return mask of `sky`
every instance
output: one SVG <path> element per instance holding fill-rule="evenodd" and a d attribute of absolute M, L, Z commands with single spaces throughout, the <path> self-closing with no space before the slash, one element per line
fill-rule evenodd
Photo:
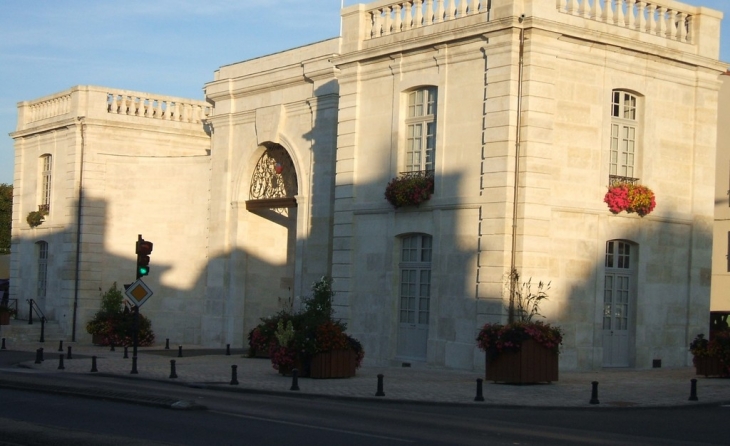
<path fill-rule="evenodd" d="M 15 130 L 17 123 L 17 103 L 56 93 L 78 85 L 91 85 L 202 100 L 204 84 L 212 80 L 214 71 L 221 66 L 339 36 L 341 0 L 195 0 L 0 0 L 0 183 L 13 183 L 14 141 L 7 135 Z M 713 8 L 724 12 L 720 60 L 730 62 L 730 0 L 683 0 L 688 4 Z M 345 6 L 356 4 L 359 0 L 344 0 Z"/>

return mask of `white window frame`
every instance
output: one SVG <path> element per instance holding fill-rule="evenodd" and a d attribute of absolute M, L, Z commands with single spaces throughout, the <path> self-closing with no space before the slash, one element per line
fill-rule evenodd
<path fill-rule="evenodd" d="M 640 111 L 639 96 L 628 91 L 616 89 L 612 91 L 610 144 L 609 167 L 609 177 L 619 177 L 632 180 L 636 180 L 638 176 L 638 145 L 640 130 Z"/>
<path fill-rule="evenodd" d="M 422 87 L 407 92 L 406 109 L 406 124 L 404 172 L 417 172 L 422 171 L 433 172 L 435 168 L 436 146 L 437 104 L 438 96 L 436 86 Z"/>
<path fill-rule="evenodd" d="M 41 170 L 40 195 L 40 201 L 39 210 L 44 210 L 49 213 L 50 209 L 52 186 L 52 176 L 53 160 L 51 154 L 45 154 L 40 157 Z"/>

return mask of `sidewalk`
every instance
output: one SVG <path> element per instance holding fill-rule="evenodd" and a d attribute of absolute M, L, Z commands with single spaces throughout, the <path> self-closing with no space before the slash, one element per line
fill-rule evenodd
<path fill-rule="evenodd" d="M 478 378 L 484 378 L 480 373 L 419 365 L 410 368 L 398 367 L 361 367 L 354 378 L 322 380 L 298 378 L 299 394 L 331 397 L 511 407 L 581 407 L 590 408 L 695 406 L 699 404 L 730 404 L 730 379 L 708 378 L 694 375 L 694 368 L 636 370 L 607 370 L 588 372 L 561 372 L 559 382 L 519 386 L 483 382 L 484 402 L 475 402 Z M 268 359 L 244 357 L 239 350 L 227 357 L 224 349 L 206 349 L 196 346 L 183 345 L 183 357 L 178 357 L 177 345 L 168 350 L 157 347 L 139 349 L 137 369 L 138 374 L 132 374 L 132 350 L 127 351 L 129 358 L 125 359 L 122 347 L 113 352 L 109 348 L 73 343 L 64 343 L 64 353 L 58 351 L 58 343 L 7 344 L 7 350 L 34 352 L 39 348 L 44 347 L 44 360 L 40 365 L 28 360 L 18 366 L 41 373 L 57 374 L 61 383 L 63 374 L 91 374 L 92 356 L 96 356 L 98 373 L 133 379 L 168 381 L 183 384 L 212 387 L 230 391 L 248 391 L 292 394 L 292 378 L 280 376 L 272 367 Z M 590 404 L 593 380 L 598 382 L 598 404 Z M 383 386 L 385 396 L 376 397 L 378 374 L 384 375 Z M 697 401 L 689 401 L 692 378 L 697 379 Z M 236 365 L 238 385 L 231 385 L 232 365 Z M 170 379 L 171 360 L 175 361 L 177 379 Z M 60 355 L 64 356 L 64 370 L 58 370 Z M 72 345 L 72 359 L 67 358 L 67 346 Z"/>

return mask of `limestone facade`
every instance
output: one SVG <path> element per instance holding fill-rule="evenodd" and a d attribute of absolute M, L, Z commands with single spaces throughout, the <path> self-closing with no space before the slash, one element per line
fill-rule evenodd
<path fill-rule="evenodd" d="M 538 281 L 551 282 L 542 313 L 565 331 L 561 368 L 650 367 L 656 358 L 666 366 L 688 365 L 687 344 L 706 324 L 709 310 L 718 93 L 724 65 L 718 61 L 721 13 L 672 1 L 504 0 L 379 1 L 344 8 L 342 37 L 219 68 L 205 88 L 207 103 L 168 97 L 154 100 L 195 107 L 194 120 L 152 119 L 126 104 L 146 103 L 148 95 L 85 87 L 19 105 L 16 162 L 11 294 L 24 300 L 37 292 L 40 241 L 48 242 L 48 279 L 43 311 L 69 326 L 83 323 L 98 306 L 98 288 L 130 276 L 134 262 L 132 247 L 138 233 L 155 243 L 148 283 L 156 294 L 142 309 L 151 316 L 158 336 L 208 345 L 242 345 L 257 320 L 308 295 L 311 283 L 324 274 L 334 277 L 336 311 L 364 346 L 369 364 L 419 362 L 469 369 L 483 368 L 484 355 L 476 349 L 474 339 L 483 323 L 506 321 L 505 276 L 514 269 L 536 289 Z M 648 216 L 609 212 L 602 198 L 617 175 L 650 187 L 656 195 L 657 208 Z M 404 172 L 433 174 L 434 194 L 421 205 L 394 208 L 383 198 L 387 183 Z M 32 230 L 24 220 L 43 195 L 42 162 L 48 153 L 54 160 L 51 212 L 43 224 Z M 29 117 L 43 105 L 68 108 L 36 120 Z"/>

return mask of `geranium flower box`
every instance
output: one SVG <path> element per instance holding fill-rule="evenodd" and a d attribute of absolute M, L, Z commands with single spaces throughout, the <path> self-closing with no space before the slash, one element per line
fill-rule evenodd
<path fill-rule="evenodd" d="M 336 378 L 347 378 L 355 376 L 357 364 L 357 354 L 352 350 L 334 350 L 336 351 L 318 353 L 313 356 L 310 365 L 310 377 L 319 379 Z"/>
<path fill-rule="evenodd" d="M 557 351 L 546 347 L 540 344 L 533 339 L 525 339 L 518 351 L 505 351 L 492 358 L 486 355 L 486 380 L 490 381 L 520 384 L 558 381 L 558 369 L 559 355 Z"/>

